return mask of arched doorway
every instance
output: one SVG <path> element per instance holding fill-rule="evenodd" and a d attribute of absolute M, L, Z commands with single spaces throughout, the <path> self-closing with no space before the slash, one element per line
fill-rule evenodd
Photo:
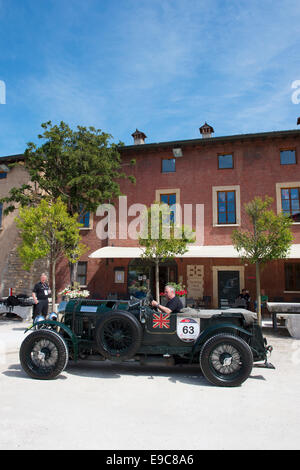
<path fill-rule="evenodd" d="M 153 296 L 155 293 L 155 268 L 154 263 L 138 258 L 130 260 L 128 267 L 128 293 L 138 298 L 142 298 L 146 296 L 147 291 L 150 289 Z M 175 260 L 171 260 L 160 263 L 159 270 L 159 282 L 160 292 L 163 292 L 165 285 L 171 282 L 177 283 L 177 264 Z"/>

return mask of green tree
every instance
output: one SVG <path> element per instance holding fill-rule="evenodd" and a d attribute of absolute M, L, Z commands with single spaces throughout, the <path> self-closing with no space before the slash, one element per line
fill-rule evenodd
<path fill-rule="evenodd" d="M 77 214 L 72 216 L 68 214 L 66 206 L 59 197 L 56 202 L 49 202 L 44 199 L 36 207 L 20 208 L 19 216 L 16 219 L 16 223 L 20 231 L 21 243 L 18 248 L 18 252 L 23 264 L 24 269 L 29 270 L 35 260 L 44 258 L 48 258 L 51 269 L 52 301 L 52 305 L 55 305 L 56 295 L 56 289 L 55 274 L 57 261 L 63 256 L 67 257 L 69 261 L 73 263 L 77 261 L 87 248 L 80 241 L 80 235 L 79 231 L 81 224 L 79 224 Z"/>
<path fill-rule="evenodd" d="M 142 258 L 155 263 L 155 291 L 156 299 L 159 303 L 159 266 L 161 262 L 184 254 L 188 249 L 187 244 L 194 242 L 194 235 L 192 229 L 186 226 L 178 225 L 174 221 L 168 205 L 160 203 L 155 203 L 144 213 L 143 229 L 139 241 L 140 246 L 145 248 Z"/>
<path fill-rule="evenodd" d="M 250 221 L 250 227 L 246 230 L 234 230 L 232 234 L 232 240 L 235 248 L 240 254 L 243 261 L 246 261 L 256 266 L 256 293 L 258 309 L 258 320 L 261 324 L 261 296 L 260 277 L 261 267 L 269 261 L 287 257 L 293 238 L 290 228 L 292 221 L 290 218 L 282 213 L 276 215 L 270 208 L 273 201 L 270 197 L 266 196 L 264 200 L 256 196 L 252 201 L 245 205 L 245 211 Z"/>
<path fill-rule="evenodd" d="M 76 130 L 72 130 L 66 123 L 62 122 L 58 125 L 53 125 L 50 121 L 41 125 L 44 131 L 37 137 L 42 142 L 39 147 L 34 143 L 29 143 L 25 152 L 25 168 L 28 172 L 30 177 L 30 183 L 12 189 L 7 197 L 1 199 L 0 202 L 5 203 L 5 213 L 15 210 L 17 206 L 27 207 L 36 205 L 45 198 L 55 201 L 59 196 L 66 205 L 68 212 L 71 216 L 77 213 L 80 220 L 87 212 L 95 212 L 99 204 L 113 200 L 120 195 L 119 179 L 127 176 L 122 170 L 122 163 L 118 148 L 121 144 L 111 143 L 112 136 L 93 127 L 86 128 L 79 125 Z M 71 283 L 76 280 L 76 272 L 71 268 Z M 133 183 L 134 177 L 128 176 Z M 77 263 L 70 265 L 76 267 Z"/>

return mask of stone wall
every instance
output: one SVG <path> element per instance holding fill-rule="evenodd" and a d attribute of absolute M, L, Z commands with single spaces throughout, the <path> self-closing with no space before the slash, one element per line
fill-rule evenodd
<path fill-rule="evenodd" d="M 41 273 L 45 271 L 48 275 L 49 269 L 47 260 L 39 260 L 34 263 L 30 271 L 25 271 L 22 267 L 22 263 L 17 250 L 18 246 L 21 241 L 17 235 L 15 241 L 8 254 L 4 269 L 1 274 L 1 285 L 0 296 L 6 297 L 11 287 L 14 295 L 21 294 L 31 295 L 34 284 L 39 281 Z"/>
<path fill-rule="evenodd" d="M 17 210 L 7 215 L 2 217 L 2 224 L 0 228 L 0 297 L 4 297 L 8 296 L 9 288 L 12 288 L 14 294 L 23 294 L 31 295 L 33 285 L 39 280 L 41 272 L 48 271 L 47 263 L 43 260 L 35 263 L 29 272 L 22 269 L 22 263 L 18 255 L 17 248 L 20 242 L 15 221 L 18 212 Z M 25 170 L 23 164 L 19 165 L 11 169 L 7 175 L 7 178 L 0 180 L 0 198 L 8 195 L 11 188 L 20 186 L 29 181 L 28 174 Z"/>

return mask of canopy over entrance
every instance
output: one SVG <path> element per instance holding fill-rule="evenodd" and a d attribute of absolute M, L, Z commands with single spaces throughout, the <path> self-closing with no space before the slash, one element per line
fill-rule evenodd
<path fill-rule="evenodd" d="M 233 246 L 234 245 L 212 245 L 194 246 L 188 246 L 188 250 L 185 254 L 175 257 L 186 258 L 239 258 L 240 256 Z M 97 250 L 89 255 L 90 258 L 140 258 L 145 250 L 139 247 L 121 247 L 107 246 Z M 300 259 L 300 244 L 293 244 L 288 258 Z"/>

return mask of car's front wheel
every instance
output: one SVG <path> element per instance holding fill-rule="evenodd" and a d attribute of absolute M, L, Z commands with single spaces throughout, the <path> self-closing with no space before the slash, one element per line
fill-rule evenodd
<path fill-rule="evenodd" d="M 253 364 L 253 356 L 250 346 L 240 337 L 225 333 L 221 333 L 209 338 L 203 346 L 200 353 L 200 366 L 205 377 L 214 385 L 232 387 L 241 385 L 249 376 L 252 370 Z"/>
<path fill-rule="evenodd" d="M 19 354 L 22 367 L 29 376 L 33 378 L 46 380 L 55 378 L 63 371 L 67 364 L 68 360 L 68 348 L 63 338 L 56 332 L 46 329 L 39 329 L 29 334 L 22 343 Z"/>

